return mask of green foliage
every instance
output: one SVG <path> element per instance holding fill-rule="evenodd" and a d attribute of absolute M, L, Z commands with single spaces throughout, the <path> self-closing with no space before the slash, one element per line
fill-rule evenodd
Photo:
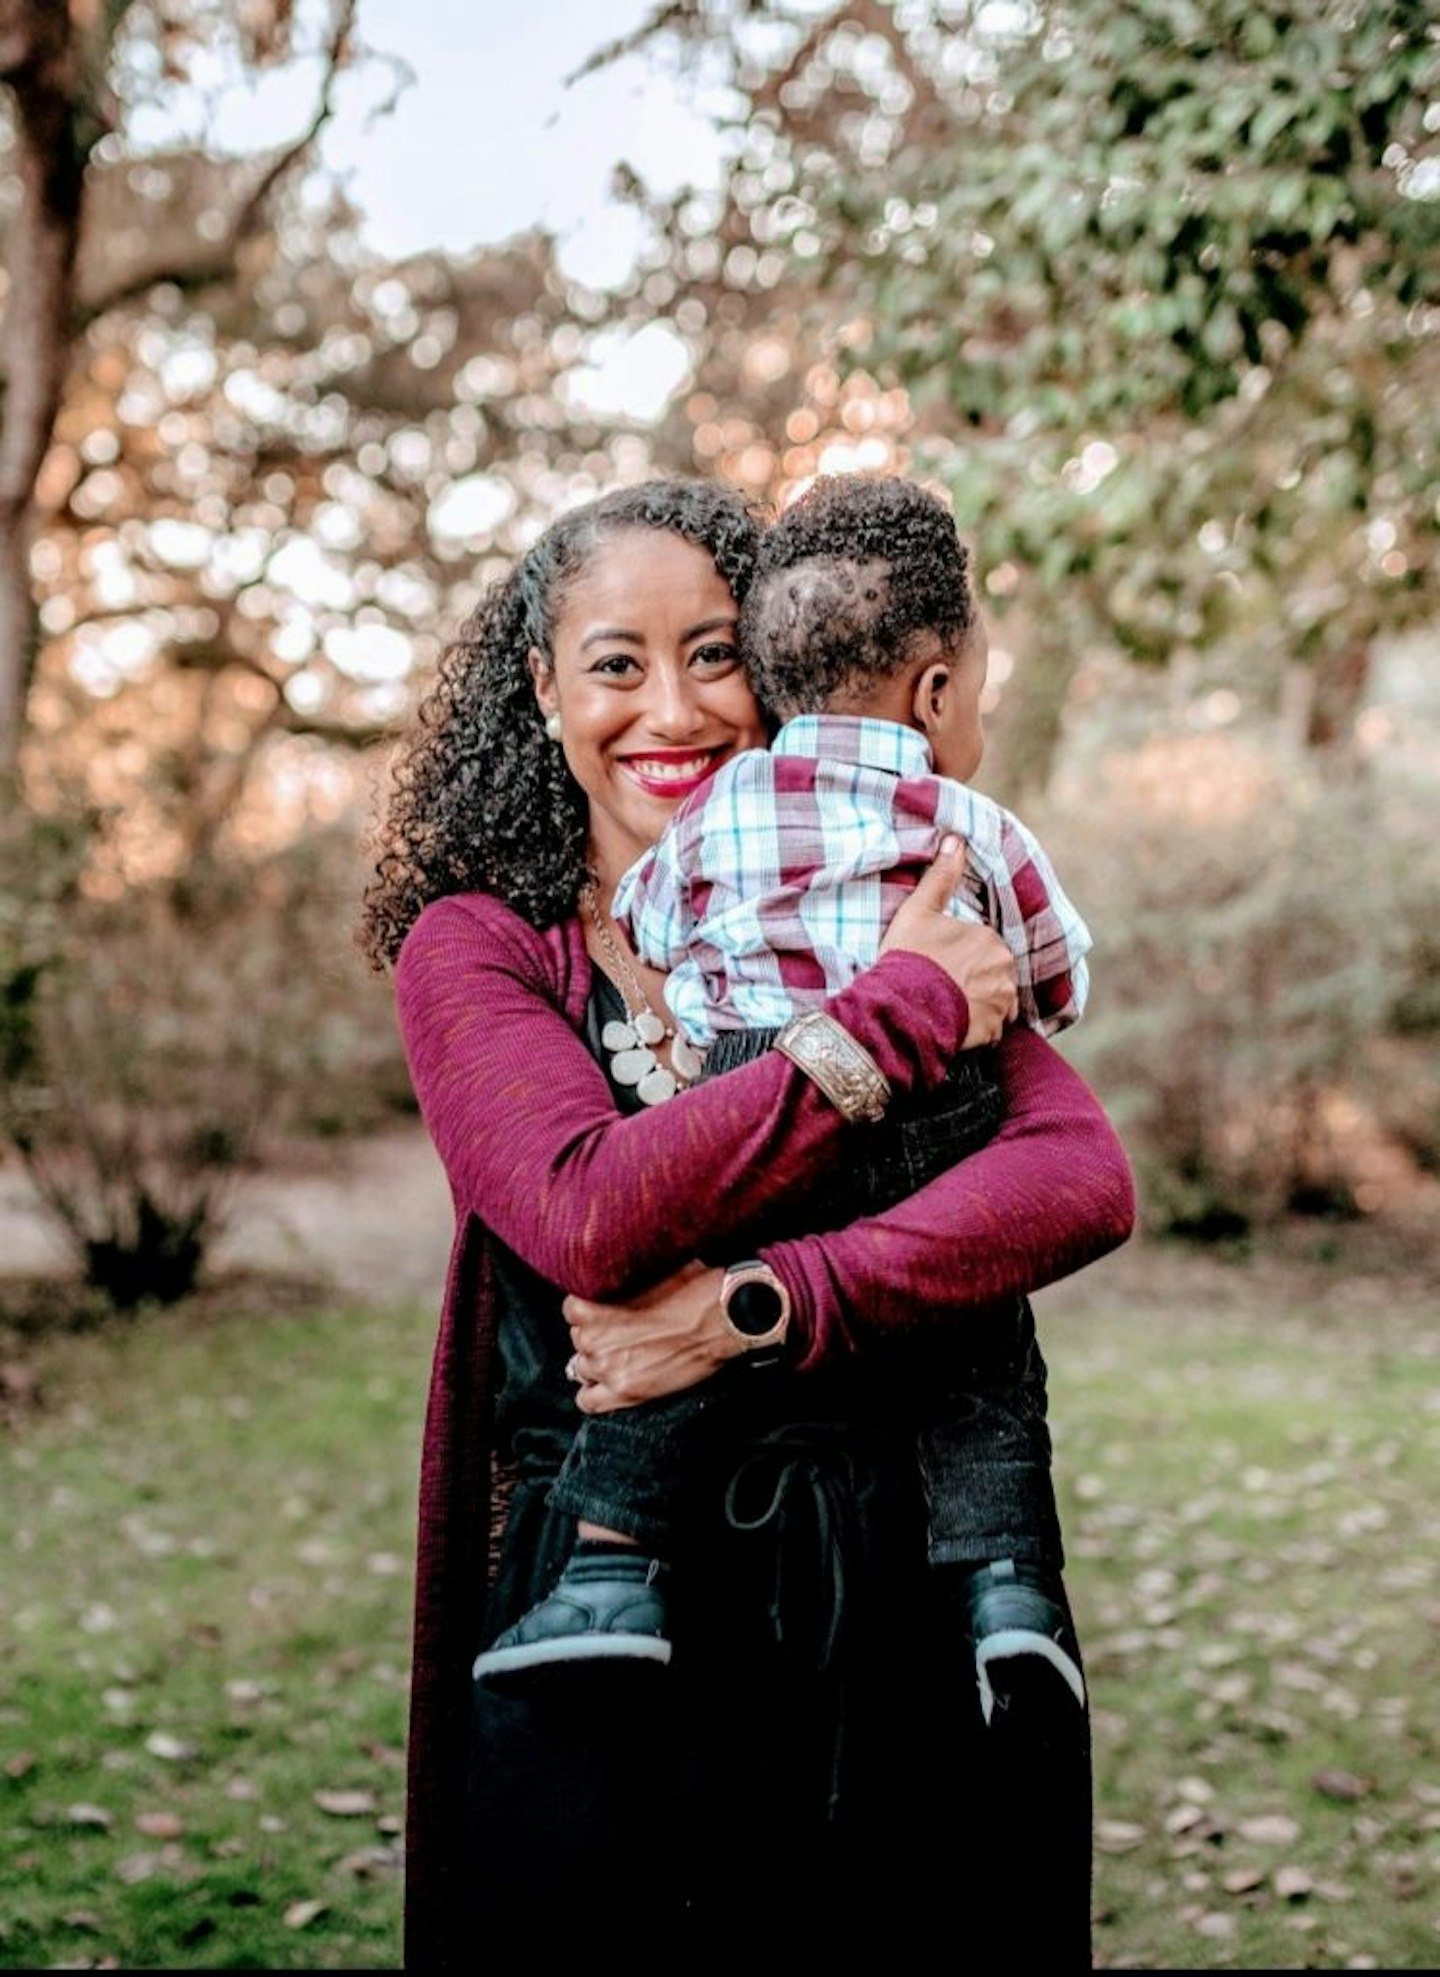
<path fill-rule="evenodd" d="M 1226 735 L 1160 740 L 1066 784 L 1043 828 L 1060 845 L 1096 938 L 1093 1002 L 1065 1049 L 1099 1088 L 1125 1139 L 1140 1176 L 1143 1217 L 1149 1228 L 1206 1235 L 1238 1233 L 1298 1211 L 1352 1213 L 1376 1206 L 1374 1156 L 1398 1140 L 1423 1165 L 1440 1155 L 1440 1111 L 1434 1091 L 1440 1036 L 1433 1003 L 1433 928 L 1440 923 L 1440 870 L 1432 854 L 1440 819 L 1433 795 L 1325 783 Z"/>
<path fill-rule="evenodd" d="M 984 3 L 744 8 L 709 0 L 693 10 L 659 9 L 650 31 L 680 38 L 734 86 L 735 163 L 713 231 L 751 251 L 754 274 L 710 299 L 709 390 L 724 323 L 747 319 L 757 337 L 787 318 L 845 368 L 906 389 L 915 420 L 905 437 L 914 467 L 948 484 L 998 610 L 1020 605 L 1061 693 L 1069 673 L 1054 649 L 1106 647 L 1159 666 L 1243 634 L 1255 660 L 1252 704 L 1271 712 L 1285 671 L 1299 661 L 1317 680 L 1308 741 L 1346 740 L 1371 643 L 1433 614 L 1440 423 L 1440 143 L 1433 116 L 1440 57 L 1429 12 L 1404 0 L 1356 9 L 1334 0 L 1041 0 L 1015 7 Z M 1027 763 L 1029 784 L 1042 787 L 1055 734 L 1048 687 Z M 692 295 L 695 251 L 681 214 L 667 234 L 668 266 Z M 748 403 L 742 357 L 734 404 Z"/>
<path fill-rule="evenodd" d="M 1440 322 L 1440 187 L 1427 111 L 1440 78 L 1440 54 L 1423 11 L 1400 0 L 1354 13 L 1321 0 L 1297 6 L 1154 0 L 1153 4 L 970 10 L 957 32 L 971 47 L 970 82 L 946 94 L 942 136 L 899 128 L 885 174 L 815 189 L 832 247 L 872 331 L 863 360 L 940 399 L 930 454 L 991 565 L 1010 559 L 1141 659 L 1213 643 L 1240 612 L 1273 612 L 1289 656 L 1322 662 L 1425 609 L 1425 575 L 1434 566 Z M 904 272 L 889 290 L 878 275 L 892 261 Z"/>

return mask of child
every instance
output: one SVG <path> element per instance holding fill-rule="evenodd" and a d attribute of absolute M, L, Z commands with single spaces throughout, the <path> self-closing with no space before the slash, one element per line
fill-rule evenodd
<path fill-rule="evenodd" d="M 949 832 L 967 844 L 966 879 L 950 910 L 994 927 L 1016 955 L 1021 1019 L 1048 1035 L 1078 1019 L 1086 1000 L 1089 935 L 1036 841 L 1017 819 L 964 787 L 984 753 L 980 705 L 988 648 L 969 582 L 967 553 L 944 506 L 912 481 L 849 475 L 821 481 L 768 531 L 740 619 L 740 644 L 756 694 L 781 723 L 771 748 L 735 755 L 678 810 L 661 842 L 622 878 L 611 909 L 644 962 L 669 971 L 665 995 L 686 1044 L 706 1054 L 706 1075 L 749 1060 L 874 961 L 893 913 Z M 1061 1680 L 1082 1707 L 1085 1688 L 1059 1601 L 1060 1542 L 1049 1469 L 1043 1367 L 1026 1304 L 998 1343 L 950 1334 L 904 1343 L 929 1512 L 929 1553 L 973 1643 L 982 1709 L 987 1721 L 1031 1683 Z M 584 1421 L 553 1498 L 611 1535 L 581 1542 L 553 1592 L 476 1660 L 476 1678 L 498 1683 L 591 1659 L 669 1660 L 661 1564 L 677 1537 L 686 1432 L 715 1434 L 717 1380 L 679 1395 Z M 838 1188 L 832 1205 L 840 1222 L 908 1195 L 991 1135 L 1001 1101 L 984 1052 L 963 1053 L 938 1097 L 903 1118 L 857 1129 L 858 1159 L 849 1189 Z"/>

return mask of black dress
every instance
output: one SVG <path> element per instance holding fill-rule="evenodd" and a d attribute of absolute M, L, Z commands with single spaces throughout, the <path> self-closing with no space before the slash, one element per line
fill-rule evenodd
<path fill-rule="evenodd" d="M 1061 1722 L 984 1727 L 964 1626 L 947 1611 L 944 1574 L 929 1569 L 913 1431 L 846 1368 L 841 1376 L 755 1375 L 742 1450 L 718 1465 L 703 1510 L 670 1578 L 674 1661 L 616 1681 L 613 1664 L 540 1704 L 475 1691 L 467 1790 L 467 1855 L 488 1942 L 525 1943 L 548 1956 L 636 1956 L 681 1967 L 730 1955 L 838 1958 L 931 1950 L 979 1964 L 1039 1957 L 1043 1969 L 1090 1967 L 1091 1784 L 1088 1724 L 1072 1708 Z M 556 1290 L 503 1250 L 499 1265 L 501 1384 L 495 1419 L 508 1503 L 485 1627 L 490 1639 L 548 1591 L 573 1542 L 573 1523 L 545 1500 L 579 1418 L 563 1370 L 570 1348 Z M 615 992 L 598 970 L 586 1025 L 594 1055 Z"/>

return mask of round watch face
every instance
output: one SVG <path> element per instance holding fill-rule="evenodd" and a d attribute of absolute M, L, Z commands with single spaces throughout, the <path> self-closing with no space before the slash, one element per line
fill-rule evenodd
<path fill-rule="evenodd" d="M 747 1337 L 761 1337 L 774 1330 L 784 1313 L 784 1300 L 774 1284 L 764 1279 L 757 1278 L 743 1281 L 733 1288 L 726 1299 L 726 1314 L 733 1327 Z"/>
<path fill-rule="evenodd" d="M 726 1274 L 721 1294 L 722 1309 L 732 1330 L 746 1340 L 768 1340 L 773 1333 L 783 1336 L 790 1311 L 789 1297 L 780 1281 L 765 1263 L 754 1260 L 732 1265 Z"/>

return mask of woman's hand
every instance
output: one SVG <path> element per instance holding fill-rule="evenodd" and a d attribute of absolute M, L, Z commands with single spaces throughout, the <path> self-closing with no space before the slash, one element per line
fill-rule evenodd
<path fill-rule="evenodd" d="M 969 921 L 956 919 L 946 911 L 947 903 L 963 881 L 967 848 L 959 837 L 946 836 L 932 864 L 894 916 L 880 944 L 880 953 L 897 950 L 921 954 L 941 967 L 964 993 L 970 1006 L 970 1021 L 963 1047 L 967 1049 L 996 1042 L 1018 1013 L 1017 968 L 1013 954 L 994 930 Z"/>
<path fill-rule="evenodd" d="M 577 1403 L 583 1413 L 594 1415 L 680 1391 L 701 1382 L 744 1347 L 725 1321 L 718 1302 L 723 1272 L 692 1260 L 677 1273 L 624 1303 L 601 1303 L 571 1295 L 564 1299 L 562 1309 L 570 1328 L 574 1352 L 566 1372 L 577 1382 Z"/>

